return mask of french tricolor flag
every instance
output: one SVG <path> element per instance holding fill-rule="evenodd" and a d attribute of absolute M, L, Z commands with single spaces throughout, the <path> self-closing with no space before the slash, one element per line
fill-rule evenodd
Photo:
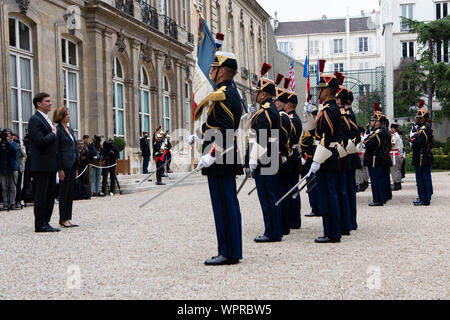
<path fill-rule="evenodd" d="M 197 59 L 194 72 L 193 81 L 193 116 L 197 108 L 204 99 L 207 98 L 210 92 L 215 90 L 215 85 L 209 78 L 210 65 L 215 61 L 216 42 L 207 25 L 206 20 L 199 18 L 199 29 L 197 53 Z"/>

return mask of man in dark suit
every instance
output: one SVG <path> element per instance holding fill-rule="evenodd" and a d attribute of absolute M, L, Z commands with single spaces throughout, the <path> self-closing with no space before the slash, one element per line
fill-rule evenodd
<path fill-rule="evenodd" d="M 30 146 L 32 155 L 30 169 L 33 175 L 37 187 L 35 191 L 34 200 L 35 232 L 56 232 L 60 230 L 52 227 L 49 224 L 53 210 L 55 195 L 56 180 L 57 162 L 56 158 L 57 148 L 57 143 L 56 128 L 46 114 L 51 110 L 52 104 L 49 93 L 38 93 L 33 100 L 33 104 L 38 111 L 30 118 L 28 127 L 30 138 Z"/>
<path fill-rule="evenodd" d="M 140 139 L 140 147 L 143 158 L 143 173 L 146 174 L 150 172 L 148 172 L 148 168 L 150 157 L 150 145 L 149 141 L 148 134 L 145 130 L 143 133 L 143 135 Z"/>

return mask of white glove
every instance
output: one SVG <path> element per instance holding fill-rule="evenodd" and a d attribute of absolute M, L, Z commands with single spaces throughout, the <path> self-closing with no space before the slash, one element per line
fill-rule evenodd
<path fill-rule="evenodd" d="M 258 166 L 258 161 L 252 158 L 250 158 L 249 163 L 249 169 L 253 172 L 255 171 Z"/>
<path fill-rule="evenodd" d="M 213 157 L 208 153 L 208 154 L 202 156 L 199 163 L 197 168 L 201 169 L 202 168 L 207 168 L 211 166 L 215 161 L 215 158 Z"/>
<path fill-rule="evenodd" d="M 409 142 L 410 148 L 412 148 L 413 147 L 413 143 L 411 142 Z"/>
<path fill-rule="evenodd" d="M 252 114 L 254 114 L 256 111 L 256 106 L 255 105 L 251 105 L 249 109 L 249 113 Z"/>
<path fill-rule="evenodd" d="M 311 175 L 316 173 L 320 168 L 321 166 L 322 165 L 316 162 L 313 162 L 309 171 L 307 175 L 307 177 L 311 176 Z"/>
<path fill-rule="evenodd" d="M 191 146 L 200 139 L 194 134 L 190 136 L 186 139 L 186 144 Z"/>
<path fill-rule="evenodd" d="M 301 164 L 304 165 L 306 164 L 306 160 L 303 158 L 301 158 Z"/>

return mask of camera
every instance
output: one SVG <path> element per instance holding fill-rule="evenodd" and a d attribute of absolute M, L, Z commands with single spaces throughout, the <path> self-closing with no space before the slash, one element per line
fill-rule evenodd
<path fill-rule="evenodd" d="M 2 144 L 6 144 L 8 141 L 8 134 L 6 130 L 7 129 L 5 129 L 0 132 L 0 141 Z"/>

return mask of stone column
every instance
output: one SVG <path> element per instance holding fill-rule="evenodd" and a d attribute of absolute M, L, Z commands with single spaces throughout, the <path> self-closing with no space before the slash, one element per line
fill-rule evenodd
<path fill-rule="evenodd" d="M 132 102 L 130 105 L 130 112 L 128 113 L 129 123 L 129 145 L 135 148 L 138 146 L 138 141 L 141 133 L 139 131 L 139 84 L 140 62 L 140 44 L 137 40 L 133 40 L 131 46 L 132 46 L 131 55 L 131 66 L 133 69 L 133 79 L 134 85 L 130 91 L 130 101 Z"/>
<path fill-rule="evenodd" d="M 165 58 L 165 53 L 161 51 L 158 50 L 156 53 L 156 63 L 155 68 L 158 74 L 158 79 L 157 77 L 158 83 L 158 93 L 156 101 L 156 106 L 155 112 L 156 110 L 156 115 L 155 119 L 157 124 L 156 123 L 155 130 L 159 125 L 163 125 L 162 121 L 163 119 L 163 97 L 162 92 L 163 84 L 163 80 L 165 72 L 165 68 L 164 64 Z"/>
<path fill-rule="evenodd" d="M 104 94 L 103 105 L 98 105 L 98 109 L 103 108 L 104 123 L 104 127 L 100 129 L 99 134 L 104 134 L 108 138 L 113 137 L 114 133 L 113 101 L 112 85 L 113 73 L 112 75 L 113 63 L 113 48 L 112 38 L 113 30 L 108 28 L 107 27 L 103 33 L 104 49 L 103 55 L 104 57 L 104 69 L 101 75 L 103 78 L 101 90 L 103 90 Z"/>

